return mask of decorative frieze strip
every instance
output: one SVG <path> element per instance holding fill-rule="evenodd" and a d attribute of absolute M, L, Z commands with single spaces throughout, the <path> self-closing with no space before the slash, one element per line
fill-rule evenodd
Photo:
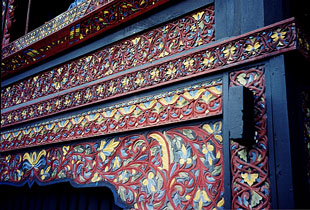
<path fill-rule="evenodd" d="M 231 156 L 232 188 L 232 209 L 270 209 L 271 205 L 270 182 L 269 177 L 268 154 L 268 144 L 266 120 L 266 110 L 265 87 L 264 66 L 258 66 L 252 68 L 230 73 L 230 86 L 244 86 L 250 89 L 254 94 L 255 131 L 255 139 L 256 143 L 250 148 L 243 146 L 236 142 L 231 140 L 230 150 Z"/>
<path fill-rule="evenodd" d="M 40 124 L 7 132 L 1 133 L 0 147 L 0 151 L 5 151 L 33 146 L 84 138 L 125 131 L 166 124 L 216 115 L 222 113 L 222 90 L 221 79 L 202 83 L 185 88 L 172 91 L 165 93 L 133 100 L 126 103 L 119 104 L 79 115 Z"/>
<path fill-rule="evenodd" d="M 170 0 L 146 0 L 140 1 L 116 0 L 106 4 L 87 15 L 85 15 L 79 19 L 65 27 L 19 51 L 3 59 L 1 63 L 1 79 L 13 73 L 58 53 L 70 47 L 74 46 L 108 30 L 132 19 L 137 16 L 142 14 L 160 5 L 169 1 Z"/>
<path fill-rule="evenodd" d="M 216 209 L 223 208 L 224 202 L 224 161 L 223 148 L 222 121 L 216 121 L 190 126 L 186 126 L 137 134 L 94 141 L 88 141 L 77 144 L 65 144 L 61 146 L 7 155 L 0 155 L 0 184 L 7 184 L 20 186 L 28 182 L 30 186 L 35 182 L 49 184 L 69 181 L 79 186 L 114 186 L 111 190 L 118 196 L 117 203 L 135 209 Z"/>
<path fill-rule="evenodd" d="M 88 0 L 83 2 L 77 6 L 72 9 L 61 14 L 57 16 L 43 25 L 30 32 L 16 40 L 12 42 L 6 46 L 3 47 L 2 52 L 2 59 L 4 59 L 10 55 L 42 39 L 59 30 L 72 23 L 76 20 L 84 16 L 92 0 Z"/>
<path fill-rule="evenodd" d="M 1 107 L 2 109 L 23 103 L 45 96 L 52 94 L 106 77 L 107 76 L 165 57 L 208 43 L 214 40 L 214 9 L 212 5 L 208 7 L 157 28 L 119 42 L 78 59 L 37 75 L 13 84 L 1 90 Z"/>
<path fill-rule="evenodd" d="M 63 13 L 49 21 L 45 24 L 28 33 L 20 38 L 8 44 L 4 42 L 7 40 L 5 38 L 4 41 L 2 51 L 2 57 L 3 59 L 18 51 L 23 49 L 32 44 L 42 39 L 63 28 L 72 23 L 83 16 L 92 12 L 97 8 L 105 4 L 115 0 L 88 0 L 79 4 L 75 7 Z"/>
<path fill-rule="evenodd" d="M 163 61 L 145 69 L 139 68 L 133 71 L 96 84 L 87 86 L 59 96 L 11 111 L 2 113 L 1 125 L 4 127 L 34 119 L 41 117 L 50 115 L 78 107 L 114 98 L 163 85 L 220 70 L 233 66 L 292 50 L 296 48 L 296 39 L 294 19 L 289 19 L 272 25 L 223 42 L 208 46 L 200 50 L 195 50 L 178 56 L 169 61 Z"/>

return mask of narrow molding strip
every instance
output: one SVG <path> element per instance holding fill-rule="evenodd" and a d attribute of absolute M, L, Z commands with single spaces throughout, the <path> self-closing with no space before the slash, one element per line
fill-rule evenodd
<path fill-rule="evenodd" d="M 114 98 L 130 94 L 183 80 L 207 74 L 234 66 L 246 63 L 268 57 L 296 49 L 296 31 L 294 17 L 234 38 L 189 52 L 179 54 L 172 59 L 167 58 L 146 69 L 138 68 L 134 71 L 94 84 L 86 86 L 72 92 L 57 96 L 50 99 L 1 114 L 1 126 L 5 127 L 50 115 Z"/>
<path fill-rule="evenodd" d="M 90 112 L 48 122 L 1 133 L 0 148 L 0 152 L 22 148 L 31 147 L 48 144 L 103 135 L 144 128 L 197 119 L 222 114 L 222 88 L 221 79 L 217 79 L 175 90 L 126 102 Z"/>

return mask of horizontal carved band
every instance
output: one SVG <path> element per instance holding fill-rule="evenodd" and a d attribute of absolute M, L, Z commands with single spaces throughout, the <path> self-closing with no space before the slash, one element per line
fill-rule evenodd
<path fill-rule="evenodd" d="M 167 24 L 139 35 L 127 39 L 111 45 L 80 58 L 26 79 L 13 84 L 1 90 L 1 108 L 3 109 L 27 102 L 41 97 L 50 95 L 72 88 L 94 81 L 105 78 L 106 77 L 159 59 L 165 57 L 208 43 L 214 40 L 214 20 L 213 5 L 209 7 Z"/>
<path fill-rule="evenodd" d="M 34 181 L 45 184 L 69 181 L 79 186 L 97 186 L 101 184 L 108 183 L 113 186 L 112 190 L 120 199 L 114 199 L 136 209 L 200 209 L 204 208 L 211 209 L 223 207 L 224 203 L 224 163 L 222 129 L 222 121 L 216 121 L 190 126 L 186 126 L 160 131 L 153 131 L 141 134 L 133 134 L 129 136 L 92 141 L 88 141 L 78 144 L 67 144 L 55 147 L 3 156 L 0 155 L 0 184 L 22 185 L 27 181 L 31 186 Z"/>
<path fill-rule="evenodd" d="M 88 0 L 81 3 L 72 9 L 65 12 L 57 16 L 43 25 L 30 32 L 5 46 L 3 46 L 2 53 L 2 59 L 4 59 L 14 53 L 52 34 L 72 23 L 76 20 L 82 17 L 86 14 L 89 13 L 88 8 L 93 0 Z"/>
<path fill-rule="evenodd" d="M 117 132 L 126 131 L 158 125 L 161 125 L 206 117 L 216 115 L 222 113 L 222 89 L 221 80 L 214 80 L 169 92 L 147 97 L 108 107 L 98 110 L 70 117 L 65 119 L 61 119 L 11 131 L 1 133 L 0 147 L 0 151 L 6 151 L 15 149 L 66 141 L 114 133 Z"/>
<path fill-rule="evenodd" d="M 85 87 L 73 91 L 47 100 L 11 111 L 3 113 L 1 123 L 2 127 L 57 113 L 78 107 L 121 96 L 127 94 L 143 90 L 205 74 L 255 60 L 296 49 L 296 32 L 294 19 L 289 19 L 272 25 L 223 42 L 215 44 L 210 46 L 206 46 L 202 49 L 179 55 L 168 61 L 163 61 L 145 69 L 139 68 L 134 71 Z"/>
<path fill-rule="evenodd" d="M 137 16 L 142 14 L 160 5 L 169 1 L 170 0 L 146 0 L 142 1 L 130 0 L 116 0 L 104 5 L 93 12 L 79 19 L 58 31 L 40 40 L 2 60 L 1 65 L 1 78 L 13 73 L 58 53 L 63 51 L 63 50 L 76 45 L 89 39 L 95 36 L 119 25 L 132 19 Z"/>

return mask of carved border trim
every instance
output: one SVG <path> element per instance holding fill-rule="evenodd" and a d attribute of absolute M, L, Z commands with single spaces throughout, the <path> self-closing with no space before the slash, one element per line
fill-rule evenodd
<path fill-rule="evenodd" d="M 6 132 L 1 133 L 0 147 L 0 151 L 8 151 L 16 149 L 49 144 L 66 141 L 91 137 L 143 128 L 156 126 L 196 119 L 217 115 L 222 113 L 222 90 L 221 79 L 210 81 L 164 93 L 139 99 L 93 111 L 91 112 L 52 121 Z"/>
<path fill-rule="evenodd" d="M 130 20 L 137 16 L 147 12 L 152 9 L 169 1 L 170 0 L 151 0 L 139 1 L 138 4 L 132 4 L 132 2 L 127 0 L 116 0 L 107 4 L 84 16 L 60 30 L 32 44 L 26 48 L 19 51 L 3 59 L 1 63 L 1 78 L 4 78 L 9 75 L 36 63 L 53 55 L 87 40 L 110 29 Z"/>
<path fill-rule="evenodd" d="M 6 87 L 1 90 L 1 100 L 2 98 L 1 108 L 3 109 L 35 100 L 85 84 L 99 80 L 104 78 L 144 64 L 150 63 L 162 58 L 167 57 L 199 46 L 214 41 L 214 9 L 212 4 L 206 8 L 202 9 L 191 14 L 156 28 L 120 41 L 103 48 L 95 52 L 90 53 L 82 57 L 22 80 L 12 84 Z"/>
<path fill-rule="evenodd" d="M 294 18 L 291 18 L 237 37 L 196 50 L 179 55 L 172 59 L 167 61 L 164 60 L 150 67 L 145 68 L 139 67 L 134 71 L 123 75 L 117 76 L 99 83 L 86 86 L 72 92 L 57 96 L 53 98 L 8 112 L 1 114 L 2 119 L 1 123 L 3 127 L 31 120 L 91 104 L 148 89 L 206 74 L 234 66 L 282 53 L 296 49 L 296 31 Z M 79 99 L 78 95 L 84 95 L 83 100 Z M 21 116 L 23 112 L 27 112 L 25 116 Z M 33 115 L 30 114 L 32 110 Z"/>
<path fill-rule="evenodd" d="M 244 86 L 250 89 L 254 94 L 255 131 L 255 143 L 252 147 L 248 148 L 239 144 L 239 143 L 230 140 L 232 184 L 232 209 L 270 209 L 271 205 L 270 201 L 271 199 L 269 173 L 268 156 L 268 144 L 266 120 L 267 117 L 266 112 L 265 85 L 264 66 L 257 66 L 252 68 L 233 72 L 230 73 L 230 86 Z"/>

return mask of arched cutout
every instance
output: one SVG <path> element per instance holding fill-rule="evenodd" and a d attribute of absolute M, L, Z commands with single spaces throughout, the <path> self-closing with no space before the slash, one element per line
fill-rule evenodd
<path fill-rule="evenodd" d="M 5 185 L 0 186 L 1 192 L 6 192 L 1 195 L 0 201 L 1 205 L 0 209 L 21 209 L 26 210 L 30 209 L 59 210 L 96 210 L 118 210 L 122 208 L 115 204 L 114 194 L 109 187 L 74 187 L 68 182 L 64 182 L 47 185 L 41 185 L 34 183 L 31 187 L 27 184 L 21 187 Z"/>

